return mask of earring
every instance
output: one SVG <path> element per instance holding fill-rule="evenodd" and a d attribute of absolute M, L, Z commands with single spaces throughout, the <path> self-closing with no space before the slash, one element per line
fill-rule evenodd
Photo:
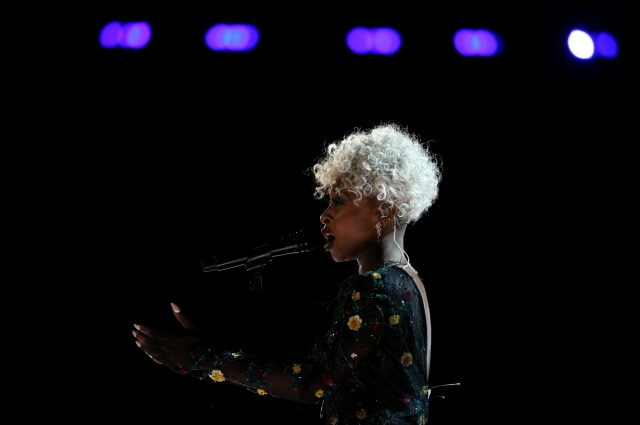
<path fill-rule="evenodd" d="M 376 229 L 378 242 L 380 241 L 382 228 L 383 226 L 381 222 L 379 220 L 377 223 L 376 221 L 375 227 Z"/>

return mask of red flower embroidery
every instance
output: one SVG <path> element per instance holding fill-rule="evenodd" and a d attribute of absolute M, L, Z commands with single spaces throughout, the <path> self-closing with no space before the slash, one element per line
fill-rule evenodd
<path fill-rule="evenodd" d="M 323 384 L 329 387 L 333 387 L 335 383 L 332 376 L 324 374 L 322 380 Z"/>

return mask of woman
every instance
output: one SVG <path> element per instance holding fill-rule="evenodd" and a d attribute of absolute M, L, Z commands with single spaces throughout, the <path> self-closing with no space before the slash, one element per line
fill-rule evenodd
<path fill-rule="evenodd" d="M 421 218 L 437 198 L 441 176 L 440 161 L 418 138 L 396 124 L 380 124 L 368 131 L 356 131 L 341 140 L 328 146 L 324 157 L 312 167 L 316 183 L 314 195 L 317 199 L 327 198 L 328 206 L 320 217 L 326 250 L 336 262 L 357 261 L 358 272 L 341 283 L 335 298 L 331 326 L 304 358 L 297 360 L 270 360 L 238 348 L 229 349 L 222 342 L 203 336 L 177 305 L 172 304 L 174 314 L 185 330 L 184 335 L 170 335 L 135 323 L 133 333 L 137 345 L 154 361 L 184 375 L 245 387 L 259 394 L 307 403 L 318 403 L 327 424 L 424 424 L 428 421 L 430 344 L 430 315 L 424 283 L 410 262 L 404 247 L 404 236 L 408 226 Z"/>

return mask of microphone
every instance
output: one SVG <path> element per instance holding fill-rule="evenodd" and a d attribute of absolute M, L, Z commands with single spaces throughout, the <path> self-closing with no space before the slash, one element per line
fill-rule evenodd
<path fill-rule="evenodd" d="M 321 246 L 320 237 L 317 242 L 309 242 L 306 235 L 301 229 L 296 231 L 282 235 L 277 241 L 261 245 L 251 250 L 247 255 L 229 259 L 222 258 L 218 259 L 214 256 L 213 261 L 202 261 L 202 268 L 204 272 L 221 271 L 243 266 L 249 271 L 263 266 L 272 260 L 272 258 L 290 254 L 294 254 L 308 252 Z"/>

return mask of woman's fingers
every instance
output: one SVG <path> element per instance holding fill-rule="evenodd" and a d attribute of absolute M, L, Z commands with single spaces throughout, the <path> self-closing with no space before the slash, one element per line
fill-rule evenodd
<path fill-rule="evenodd" d="M 199 331 L 199 330 L 184 314 L 178 305 L 174 303 L 171 303 L 172 310 L 176 318 L 181 324 L 185 329 L 189 329 L 197 331 Z"/>
<path fill-rule="evenodd" d="M 198 340 L 198 336 L 193 334 L 187 336 L 183 330 L 177 334 L 175 332 L 157 331 L 141 325 L 135 324 L 132 332 L 137 346 L 142 350 L 155 362 L 159 364 L 164 365 L 179 373 L 183 370 L 183 366 L 193 360 L 192 359 L 191 349 Z"/>
<path fill-rule="evenodd" d="M 134 323 L 132 333 L 135 339 L 136 345 L 149 357 L 156 363 L 167 367 L 177 373 L 184 374 L 188 373 L 183 366 L 192 360 L 191 348 L 199 340 L 198 329 L 183 313 L 179 306 L 172 302 L 171 305 L 174 315 L 182 326 L 184 330 L 158 330 Z"/>

